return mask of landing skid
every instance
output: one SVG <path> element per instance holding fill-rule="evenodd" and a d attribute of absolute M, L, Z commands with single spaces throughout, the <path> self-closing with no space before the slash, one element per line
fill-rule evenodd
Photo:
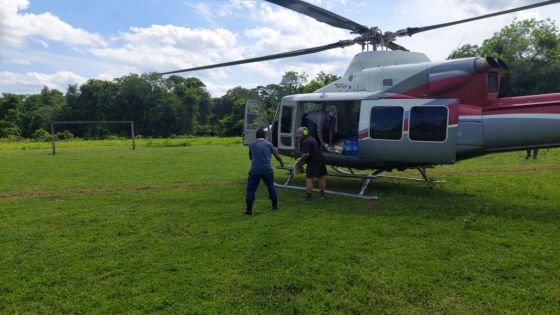
<path fill-rule="evenodd" d="M 384 175 L 380 175 L 387 170 L 376 170 L 369 174 L 355 174 L 352 169 L 348 168 L 348 172 L 337 167 L 332 167 L 335 172 L 329 172 L 326 176 L 346 178 L 355 178 L 363 180 L 360 190 L 357 194 L 341 192 L 337 191 L 325 190 L 325 193 L 335 195 L 371 200 L 376 200 L 379 198 L 374 195 L 366 195 L 365 193 L 372 179 L 383 178 L 417 181 L 433 184 L 434 183 L 441 183 L 445 181 L 431 179 L 427 176 L 425 168 L 419 167 L 415 168 L 420 172 L 422 178 L 413 178 L 401 176 Z M 276 167 L 279 169 L 288 171 L 289 176 L 283 184 L 275 183 L 276 187 L 300 190 L 305 190 L 305 187 L 293 185 L 290 184 L 295 176 L 295 169 L 291 167 Z M 317 188 L 312 190 L 316 192 L 320 192 Z"/>
<path fill-rule="evenodd" d="M 385 170 L 378 170 L 374 171 L 371 175 L 359 174 L 355 174 L 351 168 L 348 168 L 348 172 L 338 167 L 334 166 L 331 168 L 338 174 L 334 176 L 339 176 L 345 174 L 346 176 L 351 175 L 348 177 L 354 177 L 355 175 L 360 176 L 372 176 L 375 178 L 386 178 L 406 180 L 423 182 L 432 183 L 444 183 L 444 180 L 436 180 L 428 177 L 426 171 L 426 167 L 416 167 L 415 169 L 420 173 L 422 178 L 416 178 L 403 176 L 385 175 L 380 175 L 384 172 L 388 172 Z"/>

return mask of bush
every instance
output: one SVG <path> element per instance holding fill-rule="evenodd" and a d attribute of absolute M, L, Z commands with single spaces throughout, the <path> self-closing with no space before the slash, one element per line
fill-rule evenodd
<path fill-rule="evenodd" d="M 7 139 L 9 141 L 18 141 L 24 139 L 21 136 L 17 135 L 8 135 L 8 136 L 4 138 Z"/>
<path fill-rule="evenodd" d="M 21 135 L 21 131 L 19 127 L 16 125 L 12 123 L 4 121 L 0 121 L 0 138 L 17 138 Z"/>
<path fill-rule="evenodd" d="M 74 138 L 74 136 L 70 131 L 66 130 L 62 131 L 64 132 L 57 132 L 56 135 L 56 139 L 59 140 L 69 140 Z"/>
<path fill-rule="evenodd" d="M 106 128 L 99 126 L 91 126 L 85 131 L 84 136 L 87 139 L 106 139 L 112 134 L 110 130 Z"/>
<path fill-rule="evenodd" d="M 51 138 L 51 134 L 45 130 L 41 128 L 40 128 L 33 132 L 32 137 L 33 139 L 41 141 L 49 141 Z"/>
<path fill-rule="evenodd" d="M 210 125 L 196 125 L 194 129 L 194 134 L 197 136 L 216 136 L 217 134 L 216 128 L 214 126 Z"/>

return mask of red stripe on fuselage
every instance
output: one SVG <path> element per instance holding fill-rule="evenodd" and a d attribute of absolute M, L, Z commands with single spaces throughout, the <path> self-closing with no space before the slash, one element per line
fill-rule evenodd
<path fill-rule="evenodd" d="M 449 120 L 448 125 L 454 125 L 458 124 L 458 118 L 460 110 L 460 104 L 450 104 L 449 106 L 448 104 L 449 114 Z"/>
<path fill-rule="evenodd" d="M 506 98 L 499 99 L 491 103 L 487 107 L 483 109 L 484 113 L 489 115 L 494 114 L 560 114 L 560 93 L 555 93 L 553 94 L 549 94 L 526 96 Z"/>
<path fill-rule="evenodd" d="M 367 130 L 363 131 L 360 131 L 358 136 L 359 136 L 360 139 L 368 138 L 369 136 L 369 131 Z"/>

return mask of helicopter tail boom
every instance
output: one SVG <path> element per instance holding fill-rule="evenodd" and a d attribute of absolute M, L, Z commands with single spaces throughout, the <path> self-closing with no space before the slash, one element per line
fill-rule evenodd
<path fill-rule="evenodd" d="M 487 151 L 507 151 L 527 148 L 548 147 L 555 147 L 560 146 L 560 93 L 549 94 L 515 97 L 498 99 L 490 103 L 483 111 L 483 125 L 484 135 Z"/>

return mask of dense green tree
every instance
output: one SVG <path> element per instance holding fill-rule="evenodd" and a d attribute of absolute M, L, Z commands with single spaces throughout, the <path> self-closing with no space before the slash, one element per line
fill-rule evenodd
<path fill-rule="evenodd" d="M 145 79 L 136 74 L 132 74 L 116 79 L 118 86 L 117 97 L 117 104 L 115 113 L 124 120 L 131 120 L 135 122 L 135 127 L 138 134 L 145 135 L 150 135 L 146 132 L 147 130 L 146 122 L 150 105 L 149 98 L 152 91 L 152 85 Z"/>
<path fill-rule="evenodd" d="M 457 59 L 461 58 L 474 57 L 481 56 L 481 49 L 482 48 L 477 45 L 466 44 L 461 46 L 455 50 L 449 55 L 447 59 Z"/>
<path fill-rule="evenodd" d="M 215 115 L 212 117 L 215 123 L 218 123 L 219 127 L 218 134 L 228 136 L 240 135 L 243 128 L 244 110 L 244 106 L 247 99 L 254 99 L 258 98 L 258 91 L 255 89 L 252 90 L 241 87 L 235 87 L 235 88 L 228 90 L 225 95 L 214 100 L 215 105 L 214 110 Z"/>
<path fill-rule="evenodd" d="M 322 71 L 318 73 L 314 79 L 302 87 L 302 92 L 305 93 L 311 93 L 319 89 L 328 84 L 340 79 L 340 77 L 336 75 L 331 74 L 327 74 Z"/>
<path fill-rule="evenodd" d="M 21 135 L 21 129 L 18 123 L 21 118 L 21 112 L 23 96 L 12 94 L 3 94 L 3 96 L 0 100 L 0 138 L 13 137 L 17 137 Z"/>
<path fill-rule="evenodd" d="M 287 71 L 282 77 L 279 86 L 281 87 L 283 96 L 293 94 L 297 94 L 303 92 L 303 86 L 307 83 L 307 79 L 308 75 L 305 73 L 300 73 L 293 71 Z"/>
<path fill-rule="evenodd" d="M 30 123 L 24 126 L 25 133 L 27 137 L 32 136 L 37 129 L 41 129 L 48 130 L 52 121 L 58 120 L 62 115 L 63 110 L 66 106 L 66 100 L 62 92 L 55 89 L 50 89 L 45 86 L 39 95 L 38 100 L 34 100 L 30 97 L 26 98 L 25 103 L 28 103 L 28 99 L 30 104 L 26 106 L 30 112 Z"/>
<path fill-rule="evenodd" d="M 286 72 L 279 83 L 253 89 L 238 87 L 229 90 L 220 98 L 211 98 L 203 82 L 193 77 L 172 76 L 165 78 L 154 73 L 125 75 L 112 81 L 96 80 L 92 79 L 81 85 L 69 85 L 65 95 L 59 91 L 45 87 L 39 94 L 29 95 L 19 95 L 5 94 L 0 100 L 0 137 L 15 137 L 19 136 L 43 139 L 47 137 L 51 122 L 55 120 L 97 121 L 102 120 L 134 120 L 137 134 L 148 136 L 197 135 L 213 135 L 238 136 L 242 133 L 244 114 L 244 106 L 247 99 L 259 99 L 264 104 L 271 122 L 282 96 L 316 90 L 339 77 L 321 72 L 316 78 L 307 84 L 307 75 L 292 71 Z M 67 125 L 57 131 L 61 133 L 72 134 L 82 137 L 101 136 L 112 133 L 128 134 L 128 126 L 120 125 Z"/>

